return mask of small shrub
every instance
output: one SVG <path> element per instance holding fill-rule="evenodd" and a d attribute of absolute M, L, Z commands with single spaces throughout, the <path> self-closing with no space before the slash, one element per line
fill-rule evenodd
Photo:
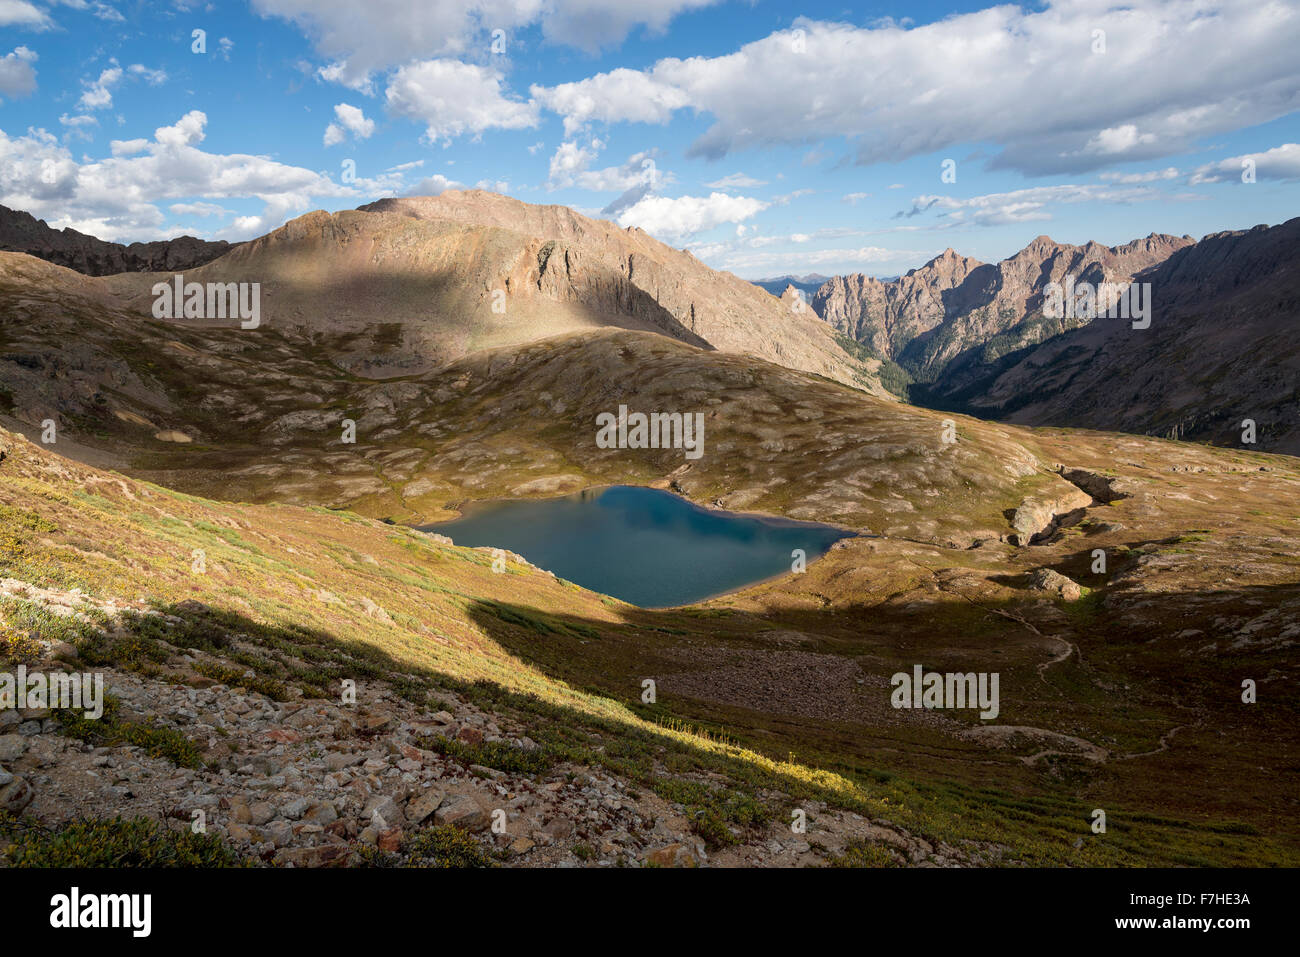
<path fill-rule="evenodd" d="M 510 773 L 527 774 L 544 773 L 554 765 L 557 757 L 546 749 L 529 750 L 501 741 L 486 742 L 471 744 L 442 736 L 421 736 L 417 738 L 417 746 L 447 756 L 464 766 L 479 765 Z"/>
<path fill-rule="evenodd" d="M 460 828 L 450 825 L 435 825 L 419 832 L 405 842 L 402 849 L 411 866 L 434 868 L 487 868 L 495 866 L 492 859 L 472 836 Z"/>
<path fill-rule="evenodd" d="M 827 866 L 841 868 L 880 868 L 901 866 L 898 860 L 891 851 L 879 844 L 855 843 L 847 847 L 843 853 L 830 857 L 827 862 Z"/>
<path fill-rule="evenodd" d="M 127 745 L 141 747 L 149 756 L 165 758 L 182 767 L 201 768 L 203 764 L 199 747 L 178 730 L 126 720 L 119 715 L 117 700 L 106 695 L 103 714 L 97 719 L 87 719 L 81 711 L 61 710 L 55 713 L 60 723 L 61 733 L 92 745 L 109 747 Z"/>
<path fill-rule="evenodd" d="M 152 819 L 116 817 L 108 820 L 77 820 L 57 828 L 44 827 L 32 820 L 0 815 L 0 844 L 8 844 L 0 853 L 0 862 L 13 867 L 69 868 L 110 868 L 229 867 L 250 866 L 247 862 L 214 835 L 194 834 L 187 828 L 173 830 Z"/>

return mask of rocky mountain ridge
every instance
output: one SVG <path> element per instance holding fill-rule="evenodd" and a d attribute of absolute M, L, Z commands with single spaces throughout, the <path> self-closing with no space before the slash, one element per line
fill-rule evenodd
<path fill-rule="evenodd" d="M 132 243 L 127 245 L 105 241 L 69 228 L 56 230 L 26 212 L 0 206 L 0 250 L 25 253 L 90 276 L 101 276 L 129 272 L 161 272 L 188 269 L 220 257 L 236 246 L 223 241 L 208 241 L 189 236 L 162 241 Z"/>
<path fill-rule="evenodd" d="M 1044 286 L 1071 276 L 1078 282 L 1125 282 L 1193 242 L 1191 237 L 1153 234 L 1120 246 L 1107 247 L 1093 241 L 1081 246 L 1058 243 L 1042 234 L 1014 256 L 992 265 L 947 250 L 924 265 L 895 280 L 883 281 L 861 274 L 834 277 L 821 286 L 812 298 L 812 309 L 835 329 L 870 348 L 875 354 L 895 361 L 920 382 L 937 383 L 942 390 L 954 389 L 985 364 L 1007 352 L 1039 342 L 1070 327 L 1077 321 L 1045 319 L 1041 314 Z"/>
<path fill-rule="evenodd" d="M 1123 321 L 1099 319 L 1014 355 L 954 395 L 968 410 L 1021 423 L 1088 426 L 1300 454 L 1300 222 L 1299 218 L 1274 226 L 1216 233 L 1177 251 L 1158 266 L 1143 273 L 1142 280 L 1151 284 L 1153 320 L 1149 329 L 1133 329 Z M 1254 423 L 1253 442 L 1247 442 L 1247 419 Z"/>

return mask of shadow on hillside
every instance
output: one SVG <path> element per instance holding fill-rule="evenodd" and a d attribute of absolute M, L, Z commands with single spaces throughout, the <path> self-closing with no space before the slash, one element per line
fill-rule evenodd
<path fill-rule="evenodd" d="M 880 674 L 919 660 L 928 667 L 944 667 L 943 654 L 934 654 L 943 616 L 981 614 L 991 620 L 982 665 L 958 654 L 963 669 L 1004 671 L 1003 696 L 1033 687 L 1036 658 L 1008 661 L 1009 635 L 1023 626 L 957 598 L 942 598 L 901 613 L 859 608 L 830 616 L 862 634 L 857 648 L 815 630 L 827 612 L 792 612 L 763 617 L 717 609 L 622 610 L 616 622 L 542 611 L 523 604 L 473 600 L 468 615 L 493 642 L 562 685 L 532 693 L 488 679 L 468 680 L 398 658 L 365 640 L 349 640 L 305 624 L 268 625 L 190 600 L 160 610 L 170 617 L 138 616 L 127 619 L 127 644 L 102 648 L 105 657 L 148 653 L 149 639 L 162 639 L 172 646 L 210 652 L 238 667 L 205 672 L 215 680 L 285 699 L 292 684 L 312 697 L 336 698 L 343 679 L 386 682 L 399 696 L 434 711 L 446 706 L 438 693 L 452 691 L 486 710 L 527 715 L 530 732 L 558 759 L 604 767 L 652 789 L 664 783 L 658 769 L 666 765 L 676 773 L 699 773 L 722 788 L 744 785 L 806 794 L 812 785 L 807 772 L 773 765 L 719 744 L 724 740 L 779 762 L 787 758 L 847 776 L 875 794 L 898 773 L 905 789 L 960 806 L 997 794 L 1066 803 L 1077 786 L 1094 795 L 1123 793 L 1123 803 L 1190 820 L 1229 814 L 1264 823 L 1275 789 L 1243 787 L 1241 775 L 1207 775 L 1205 761 L 1224 769 L 1224 755 L 1193 749 L 1178 763 L 1162 763 L 1162 776 L 1143 775 L 1138 762 L 1117 762 L 1121 779 L 1097 769 L 1030 768 L 1011 753 L 892 721 L 886 708 L 880 728 L 864 722 L 713 702 L 708 695 L 736 676 L 715 655 L 764 651 L 768 660 L 790 659 L 816 649 L 809 697 L 835 692 L 834 675 L 826 665 L 835 652 Z M 1040 695 L 1053 699 L 1042 724 L 1075 733 L 1095 726 L 1102 712 L 1131 713 L 1136 688 L 1119 697 L 1084 693 L 1091 672 L 1079 669 L 1066 683 L 1067 697 L 1040 682 Z M 1207 620 L 1228 612 L 1300 602 L 1300 585 L 1218 591 L 1197 597 L 1168 595 L 1170 625 L 1155 637 L 1174 638 L 1189 611 Z M 1264 731 L 1220 721 L 1237 763 L 1263 764 L 1295 735 L 1294 707 L 1282 707 Z M 1154 684 L 1159 694 L 1194 692 L 1224 681 L 1220 659 L 1192 668 L 1165 643 L 1162 654 L 1144 657 L 1143 664 L 1166 661 L 1169 670 L 1132 676 L 1133 684 Z M 676 694 L 669 679 L 653 704 L 640 700 L 646 676 L 703 675 L 699 696 Z M 1174 723 L 1188 720 L 1169 711 L 1131 714 L 1143 737 L 1154 742 Z M 1073 634 L 1092 659 L 1111 624 L 1102 619 L 1083 622 Z M 779 697 L 780 672 L 761 674 L 760 692 Z M 1245 653 L 1235 662 L 1268 673 L 1267 657 Z M 866 697 L 886 698 L 889 688 L 878 684 L 866 688 Z M 688 725 L 706 733 L 703 739 L 681 734 Z"/>

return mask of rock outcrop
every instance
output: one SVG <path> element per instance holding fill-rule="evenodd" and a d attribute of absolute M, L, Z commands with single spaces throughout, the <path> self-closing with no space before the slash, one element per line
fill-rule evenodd
<path fill-rule="evenodd" d="M 129 272 L 163 272 L 189 269 L 216 259 L 235 247 L 224 241 L 207 241 L 186 235 L 170 240 L 126 245 L 105 241 L 69 228 L 57 230 L 27 213 L 0 206 L 0 250 L 25 253 L 87 275 L 100 276 Z"/>

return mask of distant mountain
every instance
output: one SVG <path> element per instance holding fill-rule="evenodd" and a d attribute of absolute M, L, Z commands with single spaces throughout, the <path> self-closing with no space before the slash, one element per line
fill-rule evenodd
<path fill-rule="evenodd" d="M 187 269 L 213 260 L 235 247 L 224 241 L 207 241 L 188 236 L 171 240 L 125 245 L 104 241 L 69 228 L 57 231 L 28 213 L 0 206 L 0 251 L 22 252 L 88 275 L 99 276 L 128 272 L 169 271 Z"/>
<path fill-rule="evenodd" d="M 1300 217 L 1277 226 L 1213 234 L 1176 252 L 1140 278 L 1151 283 L 1152 321 L 1149 329 L 1135 329 L 1126 321 L 1103 318 L 1005 358 L 998 369 L 949 396 L 973 412 L 1018 422 L 1119 430 L 1249 448 L 1242 440 L 1246 418 L 1255 421 L 1256 449 L 1300 454 Z"/>
<path fill-rule="evenodd" d="M 1059 334 L 1083 320 L 1044 318 L 1041 310 L 1044 286 L 1071 276 L 1079 282 L 1121 282 L 1165 260 L 1173 252 L 1194 242 L 1192 238 L 1153 234 L 1122 246 L 1106 247 L 1094 242 L 1079 246 L 1058 243 L 1041 235 L 1016 255 L 997 264 L 986 264 L 950 250 L 896 280 L 880 280 L 860 273 L 832 278 L 819 288 L 812 299 L 813 310 L 838 331 L 864 345 L 874 354 L 894 361 L 919 383 L 929 383 L 943 394 L 959 388 L 985 373 L 1000 356 Z"/>
<path fill-rule="evenodd" d="M 751 280 L 754 284 L 774 295 L 781 296 L 786 287 L 792 285 L 809 298 L 830 278 L 813 272 L 804 276 L 787 275 L 768 279 Z"/>

